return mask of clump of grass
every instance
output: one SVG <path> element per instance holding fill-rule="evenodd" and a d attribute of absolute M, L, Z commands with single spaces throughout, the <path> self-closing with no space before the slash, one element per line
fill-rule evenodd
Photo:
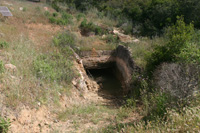
<path fill-rule="evenodd" d="M 49 17 L 51 15 L 49 11 L 45 11 L 44 14 L 45 16 Z"/>
<path fill-rule="evenodd" d="M 79 22 L 81 19 L 82 18 L 86 19 L 84 18 L 86 18 L 85 14 L 81 13 L 79 13 L 76 17 L 77 21 Z"/>
<path fill-rule="evenodd" d="M 1 117 L 0 118 L 0 132 L 3 133 L 7 133 L 9 129 L 11 123 L 10 123 L 9 119 L 7 120 Z"/>
<path fill-rule="evenodd" d="M 24 6 L 22 11 L 25 12 L 27 11 L 27 8 L 25 7 Z"/>
<path fill-rule="evenodd" d="M 2 41 L 0 42 L 0 46 L 1 50 L 3 48 L 8 48 L 9 47 L 9 43 L 5 42 L 7 41 Z"/>

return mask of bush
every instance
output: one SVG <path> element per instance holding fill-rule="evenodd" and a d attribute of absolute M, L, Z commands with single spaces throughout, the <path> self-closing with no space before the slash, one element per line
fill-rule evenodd
<path fill-rule="evenodd" d="M 69 32 L 68 31 L 60 34 L 58 34 L 55 38 L 54 36 L 53 43 L 56 47 L 65 48 L 69 46 L 73 48 L 75 47 L 75 36 Z"/>
<path fill-rule="evenodd" d="M 181 51 L 179 55 L 177 55 L 178 60 L 181 62 L 190 64 L 191 63 L 196 64 L 200 64 L 200 47 L 195 44 L 191 43 L 188 43 Z"/>
<path fill-rule="evenodd" d="M 1 50 L 3 48 L 8 48 L 9 46 L 9 44 L 7 42 L 3 41 L 1 43 L 0 41 L 0 46 Z"/>
<path fill-rule="evenodd" d="M 8 120 L 3 119 L 5 118 L 0 117 L 0 132 L 3 133 L 7 133 L 9 129 L 10 125 L 10 121 Z"/>
<path fill-rule="evenodd" d="M 167 39 L 168 37 L 169 42 L 162 46 L 156 46 L 152 54 L 148 57 L 147 58 L 147 66 L 146 64 L 147 73 L 151 76 L 152 73 L 157 66 L 164 62 L 174 62 L 178 60 L 177 55 L 179 55 L 180 54 L 182 49 L 186 47 L 187 43 L 191 41 L 193 33 L 194 33 L 194 28 L 192 24 L 188 25 L 185 24 L 184 21 L 183 17 L 177 17 L 178 20 L 177 21 L 176 25 L 169 27 L 166 33 Z"/>
<path fill-rule="evenodd" d="M 154 74 L 155 79 L 154 82 L 156 83 L 157 87 L 162 88 L 163 91 L 168 93 L 173 97 L 175 98 L 177 103 L 180 102 L 186 104 L 190 102 L 189 100 L 192 98 L 193 99 L 195 99 L 195 95 L 194 97 L 195 92 L 199 92 L 199 83 L 200 79 L 199 77 L 200 73 L 200 69 L 197 65 L 193 65 L 189 64 L 190 65 L 180 64 L 176 63 L 178 64 L 173 63 L 171 64 L 163 63 L 163 64 L 159 66 L 156 70 Z"/>

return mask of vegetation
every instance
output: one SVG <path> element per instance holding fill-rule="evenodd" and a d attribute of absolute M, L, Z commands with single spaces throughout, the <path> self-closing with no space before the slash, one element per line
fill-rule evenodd
<path fill-rule="evenodd" d="M 51 17 L 46 11 L 46 15 L 48 15 L 49 17 L 50 24 L 51 23 L 59 25 L 67 25 L 71 23 L 72 23 L 72 19 L 73 19 L 72 15 L 69 14 L 65 12 L 62 12 L 61 17 L 58 17 L 58 13 L 56 13 L 56 12 L 52 14 L 52 15 Z"/>
<path fill-rule="evenodd" d="M 1 50 L 2 48 L 6 48 L 10 46 L 9 45 L 7 42 L 3 41 L 4 42 L 0 42 L 0 46 Z"/>
<path fill-rule="evenodd" d="M 12 2 L 10 10 L 13 10 L 14 19 L 6 19 L 0 18 L 1 23 L 0 28 L 0 84 L 2 103 L 9 111 L 13 112 L 23 105 L 40 109 L 43 105 L 47 106 L 51 113 L 57 115 L 56 119 L 64 121 L 74 126 L 68 132 L 83 128 L 80 132 L 198 132 L 200 129 L 200 115 L 199 111 L 200 103 L 199 96 L 200 82 L 200 29 L 200 2 L 197 0 L 90 0 L 53 0 L 49 3 L 55 10 L 51 9 L 50 5 L 43 3 L 32 3 L 32 5 L 27 1 L 7 0 Z M 130 47 L 135 64 L 141 68 L 141 71 L 132 75 L 132 81 L 130 93 L 121 99 L 101 96 L 93 92 L 86 98 L 82 89 L 72 89 L 72 82 L 75 87 L 79 82 L 77 73 L 73 63 L 73 51 L 84 50 L 110 50 L 115 48 L 119 45 L 124 45 Z M 0 116 L 0 132 L 8 132 L 11 122 Z M 119 34 L 114 34 L 113 29 L 117 29 L 122 34 L 131 38 L 138 38 L 139 41 L 135 40 L 128 43 L 121 42 Z M 17 69 L 12 71 L 4 67 L 7 63 L 15 65 Z M 38 124 L 40 131 L 42 126 L 47 124 Z M 88 126 L 95 127 L 85 131 Z M 162 84 L 158 85 L 157 77 Z M 54 125 L 48 125 L 49 128 Z"/>
<path fill-rule="evenodd" d="M 5 118 L 0 117 L 0 132 L 3 133 L 7 133 L 9 130 L 10 125 L 10 121 L 8 120 L 3 119 Z"/>

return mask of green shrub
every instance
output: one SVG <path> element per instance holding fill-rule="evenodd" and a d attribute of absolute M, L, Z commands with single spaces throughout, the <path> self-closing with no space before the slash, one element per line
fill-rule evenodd
<path fill-rule="evenodd" d="M 51 15 L 54 17 L 57 17 L 58 15 L 59 14 L 55 12 Z"/>
<path fill-rule="evenodd" d="M 9 46 L 9 44 L 7 42 L 3 41 L 1 42 L 0 43 L 0 48 L 8 48 Z"/>
<path fill-rule="evenodd" d="M 38 58 L 34 61 L 33 66 L 34 64 L 34 70 L 36 74 L 37 77 L 41 79 L 53 81 L 69 83 L 73 79 L 74 75 L 74 72 L 72 68 L 73 64 L 69 57 L 65 56 L 62 55 L 62 54 L 54 53 L 56 54 L 44 55 L 38 56 Z"/>
<path fill-rule="evenodd" d="M 187 47 L 184 47 L 181 51 L 179 55 L 177 55 L 178 60 L 184 63 L 189 63 L 200 64 L 200 47 L 195 44 L 190 43 L 185 46 Z"/>
<path fill-rule="evenodd" d="M 69 46 L 73 48 L 74 48 L 75 44 L 75 36 L 69 32 L 68 31 L 60 34 L 58 34 L 55 38 L 54 36 L 53 43 L 54 45 L 61 48 L 65 48 Z"/>
<path fill-rule="evenodd" d="M 8 120 L 3 119 L 5 118 L 0 117 L 0 132 L 3 133 L 7 133 L 9 129 L 10 125 L 10 121 Z"/>
<path fill-rule="evenodd" d="M 166 117 L 167 109 L 169 108 L 170 100 L 169 96 L 165 93 L 157 91 L 158 92 L 148 93 L 147 100 L 148 98 L 148 104 L 145 105 L 147 115 L 146 113 L 146 117 L 145 115 L 144 120 L 148 121 L 151 120 L 157 120 L 159 118 L 164 119 Z"/>
<path fill-rule="evenodd" d="M 37 77 L 43 79 L 57 80 L 56 77 L 57 79 L 57 74 L 55 70 L 54 72 L 54 68 L 53 64 L 50 64 L 49 59 L 47 57 L 43 56 L 39 56 L 34 62 L 34 68 L 36 72 Z"/>
<path fill-rule="evenodd" d="M 186 47 L 187 43 L 191 41 L 193 33 L 194 33 L 194 28 L 192 24 L 188 25 L 185 24 L 183 17 L 177 17 L 177 19 L 178 19 L 176 24 L 168 28 L 166 35 L 169 41 L 169 42 L 162 46 L 156 46 L 152 54 L 148 57 L 147 58 L 147 63 L 146 68 L 148 73 L 151 75 L 155 68 L 159 65 L 164 62 L 173 62 L 177 61 L 177 60 L 176 56 L 180 54 L 182 49 Z"/>
<path fill-rule="evenodd" d="M 4 71 L 4 65 L 3 61 L 0 61 L 0 73 L 3 73 Z"/>
<path fill-rule="evenodd" d="M 49 22 L 52 23 L 56 24 L 57 23 L 57 19 L 51 16 L 50 18 L 49 16 Z"/>

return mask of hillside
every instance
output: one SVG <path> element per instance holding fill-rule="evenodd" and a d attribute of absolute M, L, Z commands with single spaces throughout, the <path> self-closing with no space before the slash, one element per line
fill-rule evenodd
<path fill-rule="evenodd" d="M 167 22 L 159 26 L 155 23 L 159 15 L 166 15 L 153 12 L 158 9 L 160 4 L 167 9 L 178 3 L 166 0 L 149 3 L 145 1 L 142 5 L 140 1 L 135 1 L 129 5 L 125 2 L 120 2 L 120 0 L 104 1 L 72 1 L 58 0 L 34 2 L 23 0 L 7 0 L 0 2 L 0 6 L 5 6 L 9 8 L 13 15 L 12 17 L 6 17 L 0 16 L 0 106 L 1 113 L 0 118 L 0 132 L 10 132 L 17 133 L 28 132 L 32 133 L 61 132 L 149 132 L 198 132 L 200 129 L 199 98 L 200 80 L 200 60 L 198 19 L 190 14 L 187 17 L 183 9 L 176 12 L 175 18 L 173 12 L 169 16 L 173 21 Z M 146 17 L 152 10 L 152 16 Z M 146 23 L 148 19 L 154 20 Z M 123 11 L 118 7 L 123 6 Z M 146 24 L 153 27 L 145 27 Z M 194 23 L 189 22 L 194 19 Z M 185 4 L 180 2 L 178 5 Z M 147 9 L 143 8 L 146 4 Z M 134 16 L 133 13 L 139 13 Z M 141 20 L 144 18 L 145 22 Z"/>

